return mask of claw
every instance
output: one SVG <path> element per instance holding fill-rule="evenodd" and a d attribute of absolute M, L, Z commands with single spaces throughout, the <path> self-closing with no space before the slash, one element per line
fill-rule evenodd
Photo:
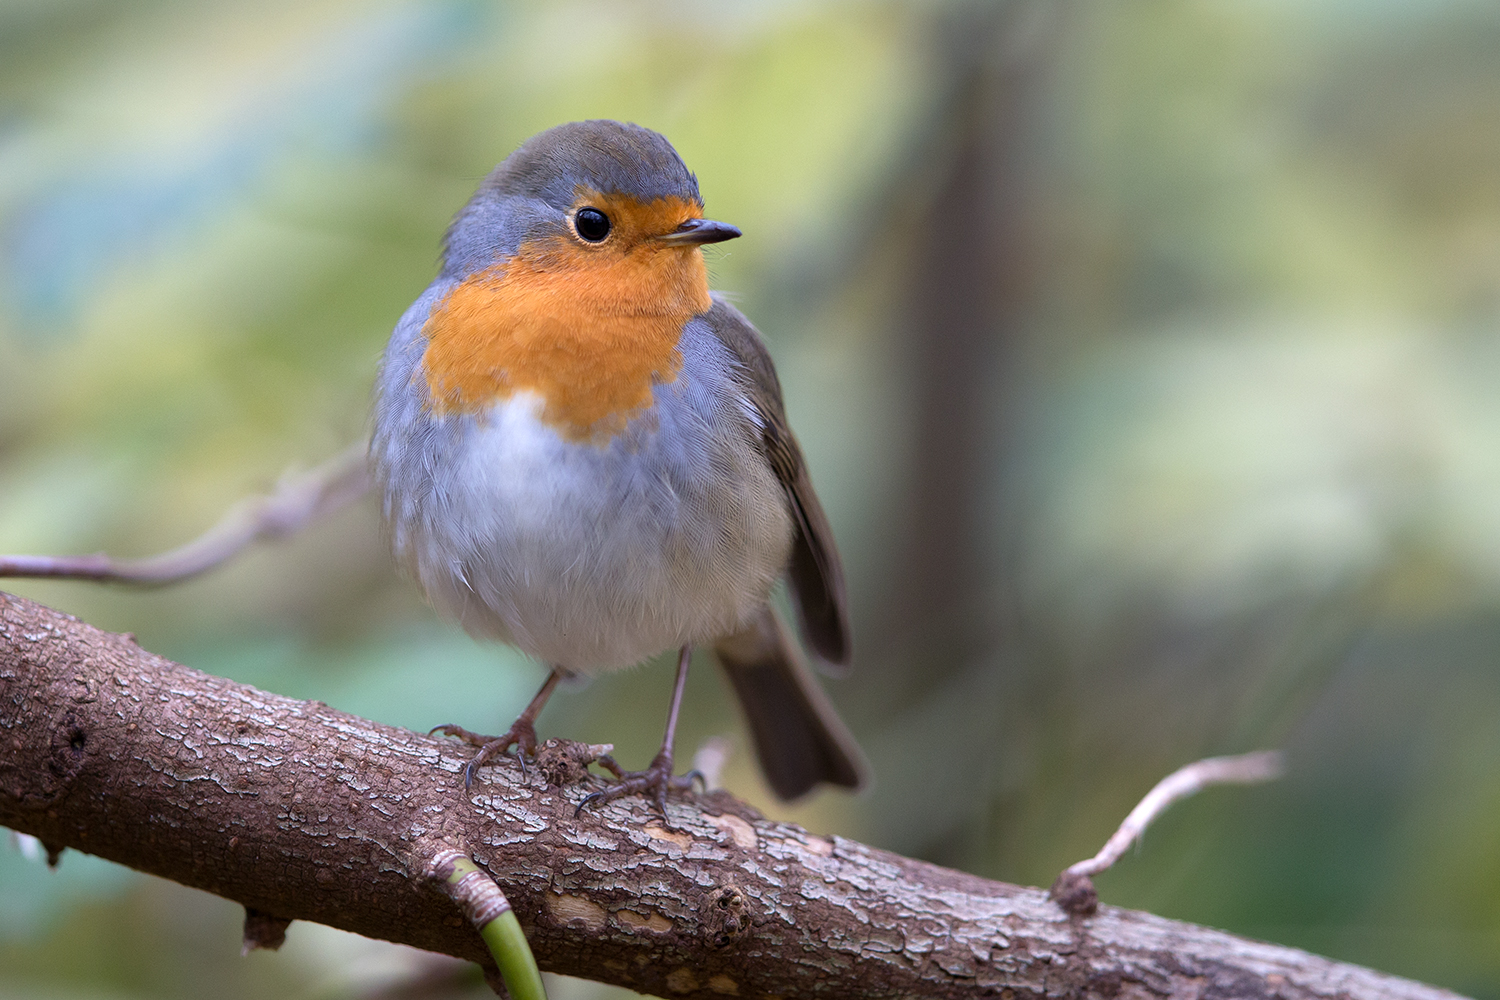
<path fill-rule="evenodd" d="M 581 815 L 584 808 L 593 803 L 604 803 L 628 794 L 639 793 L 648 797 L 664 820 L 666 819 L 666 798 L 669 790 L 690 790 L 695 776 L 706 785 L 706 781 L 701 773 L 694 771 L 680 778 L 673 777 L 675 732 L 692 651 L 691 645 L 685 645 L 680 652 L 675 683 L 661 750 L 644 771 L 627 773 L 607 754 L 598 758 L 598 763 L 613 773 L 618 780 L 615 784 L 584 798 L 575 809 L 575 818 Z"/>
<path fill-rule="evenodd" d="M 592 793 L 581 800 L 575 809 L 574 819 L 579 818 L 585 807 L 602 798 L 604 793 L 602 791 Z"/>
<path fill-rule="evenodd" d="M 465 792 L 471 791 L 480 767 L 494 756 L 503 754 L 512 746 L 516 746 L 516 757 L 520 764 L 524 781 L 528 776 L 526 756 L 535 753 L 537 742 L 534 726 L 524 719 L 518 719 L 506 733 L 498 737 L 483 736 L 451 724 L 435 727 L 430 733 L 442 732 L 446 735 L 454 736 L 467 743 L 480 749 L 464 768 Z"/>
<path fill-rule="evenodd" d="M 673 759 L 670 751 L 662 750 L 645 770 L 637 772 L 622 772 L 611 758 L 601 757 L 599 762 L 615 774 L 618 780 L 615 784 L 586 796 L 575 809 L 575 818 L 581 815 L 584 808 L 596 803 L 602 804 L 627 795 L 637 793 L 647 797 L 662 817 L 666 819 L 666 801 L 668 792 L 674 790 L 691 790 L 694 779 L 702 780 L 702 775 L 694 771 L 679 777 L 672 775 Z"/>
<path fill-rule="evenodd" d="M 466 792 L 471 790 L 480 766 L 495 755 L 502 754 L 512 746 L 516 747 L 523 780 L 528 778 L 526 755 L 534 755 L 538 744 L 534 721 L 562 676 L 555 668 L 527 707 L 504 734 L 499 737 L 481 736 L 454 724 L 440 725 L 429 731 L 429 735 L 441 732 L 446 735 L 456 737 L 470 745 L 478 747 L 479 751 L 465 767 L 464 776 Z"/>
<path fill-rule="evenodd" d="M 429 736 L 440 733 L 446 736 L 454 737 L 472 746 L 482 747 L 496 738 L 473 732 L 455 724 L 443 724 L 432 728 L 428 732 Z"/>

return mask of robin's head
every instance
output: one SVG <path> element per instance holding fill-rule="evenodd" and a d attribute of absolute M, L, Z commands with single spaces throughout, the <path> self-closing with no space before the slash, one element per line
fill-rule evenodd
<path fill-rule="evenodd" d="M 487 178 L 450 227 L 445 243 L 445 273 L 462 278 L 527 250 L 553 259 L 559 266 L 572 263 L 591 268 L 628 254 L 687 250 L 740 236 L 738 228 L 703 218 L 703 205 L 696 178 L 667 140 L 652 130 L 605 119 L 564 124 L 535 135 L 510 155 Z"/>
<path fill-rule="evenodd" d="M 736 227 L 705 219 L 697 181 L 665 138 L 647 129 L 609 120 L 562 124 L 532 138 L 497 167 L 455 219 L 447 235 L 441 281 L 448 289 L 434 304 L 422 330 L 427 343 L 422 363 L 433 410 L 439 414 L 478 412 L 518 391 L 531 392 L 544 403 L 543 420 L 573 439 L 606 440 L 651 403 L 653 386 L 674 380 L 682 360 L 677 344 L 686 322 L 712 307 L 701 245 L 739 237 Z"/>

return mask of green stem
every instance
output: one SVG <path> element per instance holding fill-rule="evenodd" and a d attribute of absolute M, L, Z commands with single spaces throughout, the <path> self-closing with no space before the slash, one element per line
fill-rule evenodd
<path fill-rule="evenodd" d="M 536 961 L 514 911 L 507 911 L 481 928 L 480 933 L 496 962 L 507 989 L 514 1000 L 548 1000 Z"/>
<path fill-rule="evenodd" d="M 503 911 L 477 928 L 496 963 L 504 983 L 513 1000 L 548 1000 L 536 961 L 516 916 L 496 883 L 468 857 L 452 852 L 447 859 L 451 867 L 446 880 L 457 901 L 461 901 L 472 917 L 475 913 L 475 891 L 483 898 L 495 893 L 489 905 L 480 908 L 489 912 L 503 905 Z M 468 875 L 476 878 L 464 884 Z"/>

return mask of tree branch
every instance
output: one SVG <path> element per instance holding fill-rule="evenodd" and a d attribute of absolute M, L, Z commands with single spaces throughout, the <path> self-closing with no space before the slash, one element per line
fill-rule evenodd
<path fill-rule="evenodd" d="M 472 797 L 462 790 L 468 748 L 209 676 L 147 653 L 130 641 L 20 598 L 0 594 L 0 823 L 39 837 L 51 850 L 69 846 L 236 900 L 266 919 L 305 919 L 494 966 L 482 940 L 433 876 L 446 858 L 470 857 L 494 879 L 519 915 L 541 967 L 669 997 L 767 996 L 976 997 L 985 995 L 1403 1000 L 1450 998 L 1444 991 L 1283 948 L 1108 906 L 1091 919 L 1070 918 L 1039 890 L 1001 884 L 767 820 L 723 792 L 670 803 L 667 824 L 634 797 L 573 819 L 574 806 L 594 787 L 572 744 L 550 745 L 526 780 L 509 760 L 485 769 Z"/>

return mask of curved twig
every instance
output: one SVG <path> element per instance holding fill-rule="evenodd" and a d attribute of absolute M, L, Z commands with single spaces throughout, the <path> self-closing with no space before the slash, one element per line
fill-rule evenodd
<path fill-rule="evenodd" d="M 1050 891 L 1052 898 L 1071 913 L 1088 916 L 1097 909 L 1097 895 L 1091 877 L 1107 870 L 1141 837 L 1152 822 L 1172 804 L 1214 785 L 1231 783 L 1250 784 L 1274 780 L 1283 774 L 1283 757 L 1279 751 L 1259 751 L 1241 755 L 1207 758 L 1180 768 L 1158 782 L 1127 816 L 1118 829 L 1094 857 L 1075 863 L 1059 875 Z"/>
<path fill-rule="evenodd" d="M 168 552 L 140 559 L 118 560 L 102 553 L 79 556 L 46 556 L 0 555 L 0 577 L 66 578 L 156 586 L 170 584 L 211 570 L 257 540 L 286 537 L 307 524 L 360 498 L 369 488 L 364 442 L 359 442 L 310 470 L 284 474 L 273 493 L 245 498 L 232 506 L 220 521 L 198 538 Z"/>

